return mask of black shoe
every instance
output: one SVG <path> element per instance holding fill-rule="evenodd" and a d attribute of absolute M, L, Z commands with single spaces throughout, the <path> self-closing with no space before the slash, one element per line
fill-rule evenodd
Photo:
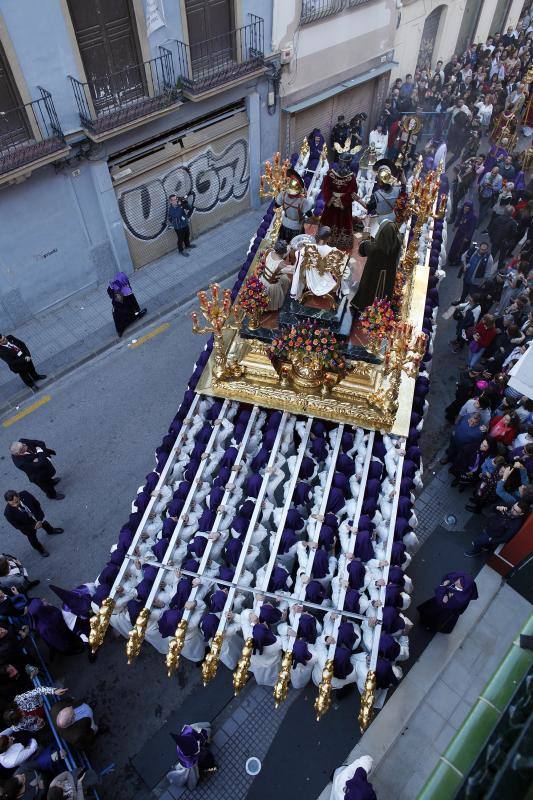
<path fill-rule="evenodd" d="M 50 497 L 50 499 L 59 500 L 61 500 L 65 498 L 65 496 L 63 493 L 57 492 L 55 495 L 55 496 Z"/>
<path fill-rule="evenodd" d="M 481 555 L 481 553 L 477 551 L 473 550 L 468 550 L 470 551 L 464 551 L 464 556 L 471 558 L 474 558 Z"/>
<path fill-rule="evenodd" d="M 189 253 L 184 250 L 179 252 L 181 253 L 180 254 L 185 257 L 189 257 Z"/>
<path fill-rule="evenodd" d="M 49 535 L 58 535 L 64 533 L 64 529 L 59 527 L 55 527 L 49 533 Z"/>
<path fill-rule="evenodd" d="M 188 248 L 196 248 L 197 246 L 198 245 L 192 243 L 188 245 Z"/>
<path fill-rule="evenodd" d="M 141 309 L 140 312 L 137 312 L 136 315 L 139 319 L 143 317 L 147 312 L 147 309 L 145 308 L 143 309 Z"/>
<path fill-rule="evenodd" d="M 33 393 L 37 393 L 39 391 L 39 387 L 35 384 L 31 384 L 29 387 L 30 389 Z"/>
<path fill-rule="evenodd" d="M 53 478 L 52 481 L 53 484 L 56 485 L 61 481 L 61 477 L 55 477 L 57 478 Z"/>
<path fill-rule="evenodd" d="M 47 375 L 45 374 L 36 374 L 35 376 L 35 380 L 43 380 L 47 378 Z"/>
<path fill-rule="evenodd" d="M 34 588 L 40 584 L 40 580 L 32 580 L 34 581 L 29 581 L 27 585 L 26 590 L 30 590 L 30 589 Z"/>
<path fill-rule="evenodd" d="M 39 550 L 40 555 L 43 557 L 49 557 L 50 554 L 49 553 L 46 549 L 42 548 L 44 549 Z"/>

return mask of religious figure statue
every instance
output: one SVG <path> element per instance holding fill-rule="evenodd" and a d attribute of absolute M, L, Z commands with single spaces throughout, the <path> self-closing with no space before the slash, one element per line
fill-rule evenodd
<path fill-rule="evenodd" d="M 361 311 L 373 303 L 375 299 L 385 299 L 392 300 L 395 282 L 397 266 L 402 243 L 402 239 L 399 233 L 399 226 L 397 222 L 387 218 L 381 222 L 374 238 L 362 241 L 359 247 L 359 254 L 367 258 L 360 282 L 355 295 L 351 302 L 352 310 Z"/>
<path fill-rule="evenodd" d="M 332 166 L 325 177 L 322 186 L 322 196 L 324 203 L 324 210 L 321 216 L 320 225 L 331 229 L 331 236 L 330 241 L 332 246 L 351 251 L 353 244 L 352 203 L 356 199 L 362 203 L 357 194 L 357 186 L 355 176 L 350 165 L 354 150 L 350 150 L 350 139 L 347 138 L 344 149 L 336 143 L 336 150 L 339 154 L 339 161 Z"/>
<path fill-rule="evenodd" d="M 387 159 L 381 159 L 374 164 L 376 178 L 370 199 L 367 204 L 367 209 L 370 216 L 371 225 L 370 230 L 372 235 L 376 234 L 381 223 L 385 220 L 395 221 L 395 206 L 400 193 L 405 190 L 405 186 L 397 178 L 400 172 L 393 162 Z"/>
<path fill-rule="evenodd" d="M 317 234 L 316 244 L 306 243 L 297 251 L 294 275 L 291 290 L 291 295 L 294 299 L 304 302 L 309 295 L 320 297 L 329 296 L 335 306 L 339 295 L 348 295 L 350 287 L 349 283 L 351 274 L 350 259 L 346 253 L 330 245 L 331 231 L 326 227 L 320 227 Z"/>
<path fill-rule="evenodd" d="M 276 199 L 276 204 L 282 208 L 282 220 L 278 238 L 288 243 L 297 235 L 303 231 L 304 215 L 312 208 L 313 200 L 307 199 L 304 180 L 294 169 L 287 170 L 288 184 L 286 191 L 280 193 Z"/>
<path fill-rule="evenodd" d="M 269 302 L 268 311 L 274 311 L 279 310 L 283 304 L 291 282 L 290 276 L 294 273 L 294 268 L 286 263 L 285 259 L 288 251 L 288 246 L 286 241 L 278 239 L 273 249 L 268 251 L 261 260 L 261 270 L 259 274 L 259 279 L 263 285 L 269 297 Z"/>

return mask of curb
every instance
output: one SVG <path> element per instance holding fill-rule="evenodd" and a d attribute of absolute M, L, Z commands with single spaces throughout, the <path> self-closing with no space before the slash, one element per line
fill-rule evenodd
<path fill-rule="evenodd" d="M 119 344 L 120 340 L 114 339 L 109 339 L 100 346 L 78 359 L 52 373 L 45 382 L 40 385 L 40 390 L 48 388 L 56 381 L 74 371 L 88 362 Z M 196 292 L 192 292 L 153 312 L 155 313 L 143 324 L 133 325 L 127 330 L 137 333 L 151 326 L 158 320 L 180 307 L 192 301 L 196 296 Z M 0 406 L 0 417 L 10 411 L 17 410 L 16 406 L 36 396 L 31 391 L 23 391 Z M 231 269 L 212 277 L 209 282 L 222 282 L 237 274 L 239 267 Z"/>

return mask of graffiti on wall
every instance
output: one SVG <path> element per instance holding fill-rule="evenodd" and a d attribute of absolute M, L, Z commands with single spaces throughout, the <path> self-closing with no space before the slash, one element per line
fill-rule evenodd
<path fill-rule="evenodd" d="M 197 213 L 209 213 L 219 205 L 232 199 L 240 200 L 247 194 L 249 183 L 248 142 L 244 139 L 238 139 L 217 155 L 210 148 L 187 164 L 180 164 L 159 177 L 153 178 L 134 188 L 124 190 L 118 200 L 120 212 L 125 225 L 129 232 L 139 239 L 147 241 L 154 240 L 164 232 L 167 226 L 168 199 L 171 194 L 187 197 Z"/>

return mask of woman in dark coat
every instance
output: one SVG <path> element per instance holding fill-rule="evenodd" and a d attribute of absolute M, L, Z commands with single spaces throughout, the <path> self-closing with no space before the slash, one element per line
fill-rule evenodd
<path fill-rule="evenodd" d="M 379 227 L 375 239 L 363 241 L 359 247 L 359 254 L 367 258 L 366 262 L 357 291 L 351 303 L 353 309 L 361 311 L 372 304 L 376 298 L 392 300 L 398 260 L 402 242 L 399 232 L 398 224 L 390 220 L 384 220 Z"/>
<path fill-rule="evenodd" d="M 460 616 L 466 609 L 471 601 L 478 598 L 477 586 L 473 577 L 467 573 L 461 572 L 451 572 L 445 575 L 436 589 L 434 597 L 418 606 L 421 624 L 428 630 L 434 632 L 451 633 L 455 626 Z"/>
<path fill-rule="evenodd" d="M 108 284 L 107 292 L 112 302 L 114 323 L 119 337 L 121 337 L 125 329 L 134 321 L 140 318 L 146 314 L 147 308 L 141 309 L 133 293 L 127 275 L 123 272 L 118 272 L 113 281 Z"/>
<path fill-rule="evenodd" d="M 473 202 L 466 201 L 459 212 L 457 229 L 448 254 L 448 265 L 454 266 L 460 263 L 461 257 L 470 245 L 478 222 L 478 219 L 474 211 Z"/>

